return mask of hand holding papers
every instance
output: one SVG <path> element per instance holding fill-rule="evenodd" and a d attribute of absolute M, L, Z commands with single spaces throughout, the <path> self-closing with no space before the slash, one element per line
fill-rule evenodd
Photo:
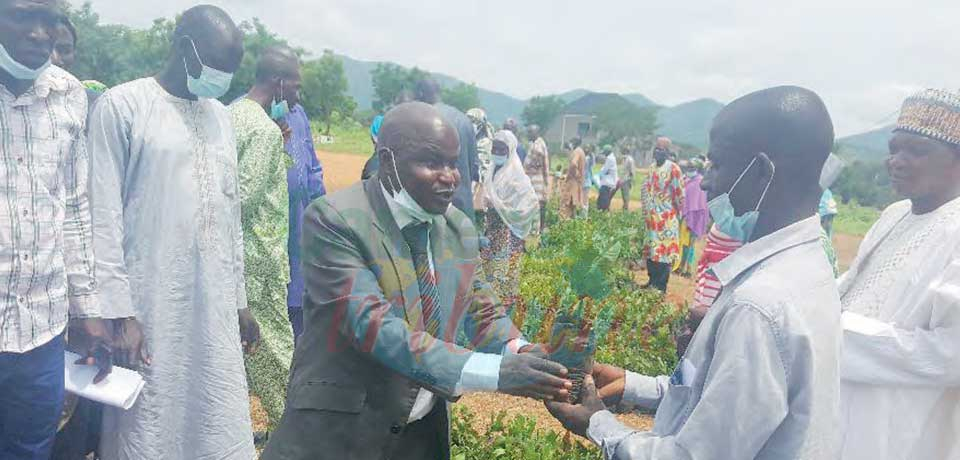
<path fill-rule="evenodd" d="M 133 406 L 145 383 L 141 375 L 134 371 L 119 367 L 114 367 L 111 373 L 101 382 L 94 385 L 93 381 L 98 372 L 98 367 L 89 365 L 75 364 L 82 357 L 72 352 L 65 352 L 65 389 L 74 394 L 101 403 L 126 410 Z"/>

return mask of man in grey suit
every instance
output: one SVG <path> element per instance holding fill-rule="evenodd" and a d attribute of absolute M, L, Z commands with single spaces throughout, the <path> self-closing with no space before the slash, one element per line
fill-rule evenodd
<path fill-rule="evenodd" d="M 398 106 L 386 115 L 376 147 L 382 165 L 377 176 L 312 203 L 304 220 L 302 246 L 306 293 L 304 308 L 305 329 L 295 353 L 285 414 L 262 458 L 269 460 L 314 459 L 449 459 L 448 403 L 470 391 L 494 391 L 546 400 L 567 398 L 571 385 L 562 366 L 544 359 L 543 347 L 525 343 L 490 288 L 478 275 L 478 236 L 468 216 L 450 205 L 460 179 L 458 171 L 459 135 L 434 106 L 416 102 Z"/>

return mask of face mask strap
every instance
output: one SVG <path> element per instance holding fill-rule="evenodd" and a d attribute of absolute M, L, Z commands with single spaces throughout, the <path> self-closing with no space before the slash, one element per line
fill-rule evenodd
<path fill-rule="evenodd" d="M 763 191 L 754 211 L 758 211 L 774 179 L 776 171 L 775 165 L 771 162 L 772 173 L 770 179 L 766 185 Z M 728 195 L 731 194 L 736 187 L 741 181 L 752 167 L 757 161 L 759 157 L 754 157 L 752 161 L 748 165 L 740 175 L 728 192 Z"/>
<path fill-rule="evenodd" d="M 756 162 L 758 157 L 754 157 L 752 161 L 748 165 L 742 172 L 738 178 L 732 186 L 728 192 L 728 194 L 732 194 L 733 191 L 736 187 L 741 181 Z"/>
<path fill-rule="evenodd" d="M 202 60 L 196 47 L 195 44 L 194 40 L 188 35 L 184 35 L 183 37 L 188 39 L 190 41 L 191 45 L 199 64 L 200 64 L 201 68 L 205 67 L 205 65 Z M 189 73 L 189 68 L 188 70 L 188 75 Z M 201 70 L 201 75 L 202 73 L 202 68 Z"/>
<path fill-rule="evenodd" d="M 775 166 L 771 161 L 771 166 L 772 170 L 771 177 L 764 189 L 759 200 L 755 209 L 755 211 L 759 211 L 759 208 L 764 200 L 767 193 L 773 182 L 776 172 Z"/>
<path fill-rule="evenodd" d="M 396 165 L 396 161 L 394 152 L 390 148 L 384 147 L 384 151 L 385 150 L 390 153 L 391 157 L 391 161 L 395 174 L 395 176 L 398 184 L 394 184 L 393 179 L 388 177 L 393 193 L 396 194 L 400 192 L 403 188 L 402 183 L 400 180 L 399 173 Z"/>

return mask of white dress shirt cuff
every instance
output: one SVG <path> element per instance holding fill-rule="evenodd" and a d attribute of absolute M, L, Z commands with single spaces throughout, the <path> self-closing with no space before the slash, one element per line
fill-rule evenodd
<path fill-rule="evenodd" d="M 494 392 L 498 390 L 500 368 L 502 359 L 500 355 L 481 353 L 473 353 L 463 367 L 458 388 L 457 395 L 467 392 Z"/>
<path fill-rule="evenodd" d="M 69 307 L 69 316 L 72 318 L 100 318 L 102 314 L 97 294 L 90 293 L 81 295 L 72 295 L 68 297 Z"/>
<path fill-rule="evenodd" d="M 656 406 L 662 397 L 657 379 L 653 377 L 644 376 L 630 371 L 626 371 L 626 375 L 624 393 L 622 400 L 622 404 L 628 408 L 638 407 L 651 408 Z"/>
<path fill-rule="evenodd" d="M 604 410 L 597 412 L 591 416 L 586 435 L 593 443 L 602 448 L 605 454 L 605 458 L 612 458 L 612 455 L 621 441 L 636 431 L 624 425 L 609 411 Z"/>
<path fill-rule="evenodd" d="M 527 341 L 522 337 L 520 338 L 512 339 L 505 344 L 501 353 L 502 355 L 506 355 L 507 353 L 518 354 L 521 349 L 526 346 L 532 344 Z"/>

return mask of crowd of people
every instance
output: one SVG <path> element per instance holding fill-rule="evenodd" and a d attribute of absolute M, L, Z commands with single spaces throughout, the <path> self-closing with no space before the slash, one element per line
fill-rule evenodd
<path fill-rule="evenodd" d="M 243 34 L 226 12 L 214 6 L 194 6 L 178 16 L 167 60 L 157 74 L 106 89 L 95 81 L 83 84 L 68 72 L 79 39 L 56 0 L 0 0 L 0 177 L 5 178 L 0 213 L 0 271 L 7 280 L 0 303 L 0 460 L 25 459 L 241 459 L 256 458 L 248 389 L 258 395 L 276 429 L 264 440 L 262 459 L 450 459 L 449 404 L 469 392 L 496 392 L 540 400 L 565 427 L 597 444 L 608 459 L 960 459 L 960 94 L 931 89 L 905 100 L 886 161 L 894 188 L 907 199 L 888 208 L 867 235 L 851 267 L 839 280 L 830 238 L 836 205 L 827 187 L 836 176 L 833 122 L 821 97 L 807 89 L 787 85 L 753 92 L 728 104 L 713 121 L 708 157 L 679 161 L 668 138 L 656 139 L 650 171 L 640 172 L 629 148 L 568 142 L 566 174 L 551 177 L 551 153 L 540 128 L 509 121 L 498 131 L 479 107 L 465 114 L 442 102 L 439 84 L 423 79 L 370 127 L 375 152 L 356 185 L 326 196 L 307 117 L 300 103 L 300 63 L 295 51 L 279 45 L 261 51 L 252 88 L 227 106 L 221 103 L 244 56 Z M 529 342 L 509 317 L 518 296 L 520 259 L 532 235 L 545 232 L 547 202 L 556 189 L 563 220 L 589 217 L 589 189 L 598 188 L 597 212 L 608 212 L 618 190 L 628 210 L 635 179 L 639 178 L 649 287 L 665 292 L 672 272 L 697 278 L 674 375 L 646 376 L 598 362 L 584 379 L 580 400 L 571 403 L 570 370 L 551 360 L 550 345 Z M 81 401 L 61 431 L 67 348 L 108 380 L 114 365 L 139 371 L 146 385 L 128 410 Z M 657 411 L 651 432 L 624 426 L 612 412 L 639 408 Z"/>

